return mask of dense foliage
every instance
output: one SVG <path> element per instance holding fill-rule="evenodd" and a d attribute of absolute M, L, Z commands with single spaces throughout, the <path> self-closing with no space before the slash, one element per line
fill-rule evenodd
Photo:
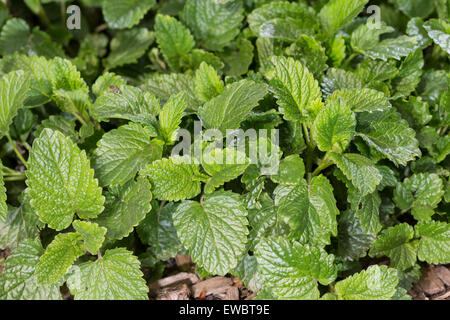
<path fill-rule="evenodd" d="M 280 1 L 258 0 L 28 0 L 0 1 L 0 249 L 10 248 L 0 276 L 0 299 L 61 299 L 60 287 L 67 287 L 75 299 L 148 299 L 148 283 L 163 277 L 165 262 L 180 253 L 190 254 L 200 276 L 234 274 L 261 299 L 409 299 L 407 292 L 420 276 L 420 265 L 450 263 L 450 191 L 449 184 L 450 62 L 449 0 L 318 0 Z M 226 133 L 239 128 L 256 132 L 258 137 L 243 146 L 271 146 L 267 156 L 275 158 L 279 171 L 267 171 L 264 163 L 250 160 L 249 148 L 240 151 L 238 138 L 221 148 Z M 186 152 L 175 156 L 180 130 L 193 134 Z M 69 22 L 76 25 L 77 10 L 65 12 L 71 3 L 80 7 L 80 29 L 68 30 Z M 279 135 L 262 135 L 261 128 Z M 200 149 L 201 159 L 189 152 Z M 204 131 L 194 130 L 199 120 Z"/>

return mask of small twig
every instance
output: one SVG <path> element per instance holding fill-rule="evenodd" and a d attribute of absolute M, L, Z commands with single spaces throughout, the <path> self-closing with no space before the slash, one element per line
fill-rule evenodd
<path fill-rule="evenodd" d="M 12 139 L 10 135 L 8 134 L 6 135 L 10 143 L 13 148 L 14 151 L 18 157 L 25 166 L 26 168 L 27 164 L 27 163 L 17 148 L 16 144 L 15 143 Z"/>

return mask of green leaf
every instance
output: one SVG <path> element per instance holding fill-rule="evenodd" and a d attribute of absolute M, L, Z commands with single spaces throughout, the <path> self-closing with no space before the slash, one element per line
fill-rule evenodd
<path fill-rule="evenodd" d="M 237 41 L 232 43 L 232 45 L 224 49 L 224 51 L 219 54 L 220 59 L 225 63 L 224 72 L 227 76 L 241 76 L 245 74 L 249 71 L 249 68 L 253 61 L 254 53 L 254 47 L 251 41 L 244 38 L 239 38 Z"/>
<path fill-rule="evenodd" d="M 119 88 L 126 85 L 126 82 L 122 77 L 111 72 L 106 72 L 99 77 L 98 77 L 94 84 L 92 86 L 92 91 L 95 96 L 99 97 L 103 95 L 103 94 L 111 91 L 113 90 L 110 89 L 115 87 Z"/>
<path fill-rule="evenodd" d="M 72 222 L 74 214 L 84 219 L 97 217 L 103 210 L 104 197 L 102 195 L 102 189 L 98 186 L 98 182 L 94 177 L 94 171 L 90 167 L 90 162 L 86 155 L 85 150 L 81 151 L 70 139 L 59 132 L 46 128 L 34 142 L 31 150 L 26 173 L 27 178 L 26 182 L 30 190 L 31 204 L 41 221 L 48 224 L 52 228 L 58 231 L 67 228 Z"/>
<path fill-rule="evenodd" d="M 349 23 L 361 13 L 363 9 L 368 2 L 368 0 L 331 0 L 322 8 L 319 14 L 319 17 L 323 27 L 326 32 L 330 37 L 334 35 L 338 30 L 344 27 Z"/>
<path fill-rule="evenodd" d="M 313 35 L 317 25 L 315 12 L 309 7 L 304 4 L 292 3 L 285 1 L 281 1 L 279 2 L 272 2 L 264 5 L 252 11 L 248 18 L 250 29 L 257 35 L 262 37 L 282 39 L 288 41 L 294 41 L 304 34 Z"/>
<path fill-rule="evenodd" d="M 239 34 L 242 21 L 244 17 L 243 14 L 242 2 L 238 0 L 219 1 L 211 0 L 191 0 L 186 3 L 183 10 L 180 14 L 181 19 L 189 28 L 193 33 L 195 38 L 200 45 L 206 49 L 214 51 L 219 51 L 228 44 Z"/>
<path fill-rule="evenodd" d="M 150 9 L 156 4 L 156 0 L 108 0 L 102 2 L 103 13 L 105 20 L 111 28 L 121 29 L 130 28 L 139 23 L 139 22 Z"/>
<path fill-rule="evenodd" d="M 314 120 L 315 116 L 324 108 L 321 96 L 321 92 L 318 83 L 308 69 L 299 62 L 291 58 L 279 57 L 273 57 L 272 62 L 275 68 L 266 74 L 270 82 L 270 90 L 277 99 L 277 103 L 286 120 L 293 120 L 304 121 L 305 119 Z"/>
<path fill-rule="evenodd" d="M 380 222 L 379 213 L 379 209 L 381 204 L 381 200 L 377 192 L 375 192 L 362 196 L 360 192 L 353 187 L 349 188 L 348 200 L 350 204 L 351 210 L 355 213 L 359 220 L 362 227 L 369 233 L 375 234 L 379 232 L 383 228 Z"/>
<path fill-rule="evenodd" d="M 304 179 L 298 185 L 280 185 L 274 190 L 275 199 L 275 203 L 278 207 L 279 216 L 283 217 L 292 230 L 292 235 L 302 243 L 310 244 L 321 247 L 330 244 L 330 235 L 337 236 L 337 226 L 336 217 L 339 213 L 333 193 L 333 188 L 326 177 L 321 175 L 313 178 L 309 184 Z"/>
<path fill-rule="evenodd" d="M 401 183 L 399 183 L 394 191 L 394 196 L 393 198 L 398 208 L 404 211 L 410 210 L 415 219 L 421 221 L 430 220 L 432 215 L 434 215 L 434 210 L 440 202 L 444 192 L 443 182 L 437 174 L 431 173 L 419 173 L 407 178 Z"/>
<path fill-rule="evenodd" d="M 381 41 L 379 39 L 381 35 L 393 32 L 394 28 L 382 24 L 379 28 L 371 28 L 367 25 L 363 24 L 351 34 L 351 47 L 357 52 L 374 59 L 380 59 L 386 61 L 391 58 L 399 60 L 403 57 L 407 56 L 415 50 L 417 40 L 415 37 L 401 36 L 394 38 L 385 39 Z"/>
<path fill-rule="evenodd" d="M 159 130 L 160 134 L 168 144 L 173 144 L 176 140 L 177 136 L 177 132 L 186 108 L 185 97 L 185 93 L 181 93 L 171 97 L 166 103 L 159 114 Z"/>
<path fill-rule="evenodd" d="M 162 157 L 162 143 L 157 140 L 150 140 L 156 134 L 149 128 L 136 123 L 131 123 L 113 130 L 103 135 L 102 139 L 98 141 L 97 148 L 94 152 L 93 165 L 101 186 L 118 185 L 122 185 L 134 177 L 137 172 L 143 168 L 149 163 Z"/>
<path fill-rule="evenodd" d="M 156 199 L 170 201 L 176 201 L 193 198 L 200 193 L 200 182 L 206 180 L 208 177 L 200 173 L 200 166 L 187 156 L 182 157 L 178 156 L 176 156 L 169 158 L 156 161 L 148 165 L 140 173 L 148 177 L 153 187 L 152 190 L 153 194 Z"/>
<path fill-rule="evenodd" d="M 246 118 L 257 105 L 260 100 L 266 95 L 266 86 L 246 79 L 238 82 L 235 82 L 225 87 L 224 91 L 219 95 L 209 101 L 201 107 L 199 109 L 199 113 L 203 126 L 208 129 L 214 128 L 226 133 L 226 130 L 239 128 L 240 123 L 246 119 Z"/>
<path fill-rule="evenodd" d="M 129 30 L 119 31 L 112 40 L 110 46 L 110 53 L 107 58 L 104 59 L 104 66 L 109 70 L 128 64 L 136 63 L 139 58 L 143 56 L 154 40 L 154 34 L 145 28 L 134 28 Z"/>
<path fill-rule="evenodd" d="M 319 78 L 327 68 L 327 63 L 328 57 L 326 54 L 325 50 L 318 41 L 314 38 L 306 35 L 302 35 L 299 39 L 294 42 L 291 46 L 286 49 L 286 53 L 290 56 L 299 61 L 311 71 L 315 77 L 315 78 Z"/>
<path fill-rule="evenodd" d="M 378 81 L 384 81 L 393 79 L 399 72 L 396 66 L 396 61 L 392 60 L 385 61 L 379 60 L 374 60 L 369 58 L 365 58 L 362 63 L 358 65 L 358 69 L 356 71 L 359 76 L 364 79 L 366 83 L 374 83 Z"/>
<path fill-rule="evenodd" d="M 422 50 L 417 50 L 406 57 L 400 66 L 399 72 L 397 76 L 392 80 L 393 87 L 397 93 L 394 97 L 407 97 L 411 92 L 415 91 L 420 82 L 423 71 L 424 63 L 423 53 Z"/>
<path fill-rule="evenodd" d="M 325 250 L 306 245 L 304 246 L 295 241 L 288 241 L 281 238 L 268 238 L 262 240 L 258 245 L 255 252 L 258 264 L 258 269 L 261 276 L 265 283 L 266 288 L 270 288 L 277 297 L 284 299 L 318 299 L 320 295 L 319 293 L 317 281 L 322 285 L 326 285 L 334 281 L 337 275 L 337 270 L 334 264 L 334 256 L 327 254 Z"/>
<path fill-rule="evenodd" d="M 431 19 L 423 25 L 424 29 L 428 32 L 429 37 L 445 51 L 450 55 L 450 24 L 443 20 L 435 19 Z"/>
<path fill-rule="evenodd" d="M 0 275 L 0 300 L 61 300 L 61 294 L 57 285 L 38 285 L 35 271 L 40 257 L 44 251 L 39 239 L 28 239 L 21 243 L 15 252 L 10 255 L 6 261 L 3 271 Z"/>
<path fill-rule="evenodd" d="M 137 181 L 131 180 L 121 187 L 117 186 L 111 187 L 106 194 L 105 209 L 103 213 L 94 221 L 100 225 L 106 227 L 107 230 L 106 237 L 110 239 L 121 239 L 129 235 L 133 230 L 151 209 L 151 204 L 152 196 L 150 182 L 144 177 L 138 177 Z"/>
<path fill-rule="evenodd" d="M 16 71 L 4 75 L 0 80 L 0 137 L 6 136 L 9 132 L 9 127 L 12 123 L 14 118 L 17 114 L 19 109 L 23 107 L 26 96 L 30 86 L 30 77 L 22 71 Z"/>
<path fill-rule="evenodd" d="M 397 165 L 405 165 L 416 157 L 421 157 L 421 152 L 418 142 L 415 137 L 415 131 L 409 127 L 406 121 L 402 119 L 398 113 L 393 108 L 392 110 L 381 112 L 363 113 L 358 115 L 358 121 L 357 130 L 358 134 L 369 146 L 373 147 Z"/>
<path fill-rule="evenodd" d="M 345 101 L 340 99 L 332 99 L 327 101 L 326 107 L 321 111 L 314 121 L 312 128 L 312 134 L 314 139 L 317 143 L 319 149 L 325 152 L 331 150 L 335 152 L 343 152 L 349 144 L 355 133 L 356 122 L 355 115 Z"/>
<path fill-rule="evenodd" d="M 40 258 L 39 262 L 36 266 L 36 278 L 39 285 L 51 285 L 57 283 L 60 278 L 65 275 L 76 259 L 85 253 L 85 249 L 83 243 L 83 236 L 78 233 L 65 233 L 56 235 L 53 241 L 49 244 L 44 253 Z"/>
<path fill-rule="evenodd" d="M 425 18 L 433 12 L 434 8 L 433 9 L 434 6 L 421 0 L 389 0 L 389 1 L 405 14 L 411 17 L 420 17 Z"/>
<path fill-rule="evenodd" d="M 236 268 L 233 273 L 241 280 L 242 280 L 247 288 L 254 292 L 260 291 L 263 285 L 262 280 L 259 274 L 257 269 L 258 267 L 257 260 L 255 256 L 251 256 L 247 254 L 240 259 Z"/>
<path fill-rule="evenodd" d="M 249 161 L 244 153 L 238 151 L 235 149 L 227 148 L 225 149 L 213 149 L 205 154 L 203 155 L 202 165 L 207 174 L 211 176 L 206 182 L 204 190 L 206 194 L 210 193 L 227 182 L 235 179 L 244 173 L 249 164 Z"/>
<path fill-rule="evenodd" d="M 417 39 L 417 43 L 416 47 L 422 49 L 422 50 L 428 47 L 432 42 L 432 40 L 430 39 L 426 30 L 424 27 L 424 21 L 420 18 L 412 18 L 408 23 L 407 27 L 407 31 L 406 31 L 409 36 L 416 37 Z"/>
<path fill-rule="evenodd" d="M 221 80 L 215 69 L 206 63 L 202 62 L 199 67 L 196 71 L 194 81 L 195 91 L 200 101 L 206 102 L 221 94 L 224 89 L 224 84 Z"/>
<path fill-rule="evenodd" d="M 329 156 L 337 166 L 352 183 L 361 194 L 362 197 L 373 192 L 381 181 L 382 177 L 378 170 L 370 159 L 368 159 L 358 154 L 353 154 L 349 153 L 345 154 L 330 153 Z"/>
<path fill-rule="evenodd" d="M 421 238 L 419 242 L 418 256 L 419 260 L 434 264 L 444 264 L 449 263 L 450 259 L 450 224 L 444 222 L 432 221 L 425 222 L 419 222 L 415 227 L 416 236 L 420 236 Z"/>
<path fill-rule="evenodd" d="M 299 155 L 290 155 L 281 160 L 279 166 L 279 171 L 277 175 L 273 175 L 271 178 L 275 183 L 287 185 L 293 185 L 300 184 L 305 174 L 305 168 L 303 160 Z"/>
<path fill-rule="evenodd" d="M 79 138 L 77 133 L 75 129 L 76 124 L 75 119 L 67 119 L 62 116 L 57 115 L 55 116 L 51 116 L 48 118 L 43 120 L 36 128 L 33 134 L 38 137 L 46 128 L 50 129 L 54 131 L 59 131 L 65 136 L 70 138 L 73 142 L 77 142 Z"/>
<path fill-rule="evenodd" d="M 327 104 L 335 100 L 341 100 L 342 103 L 346 105 L 355 112 L 367 112 L 384 111 L 390 108 L 391 104 L 385 95 L 381 92 L 371 89 L 365 89 L 344 89 L 336 91 L 331 95 L 327 99 Z"/>
<path fill-rule="evenodd" d="M 336 283 L 335 287 L 335 291 L 339 299 L 344 300 L 390 300 L 395 294 L 398 283 L 397 271 L 386 266 L 373 265 L 362 271 Z"/>
<path fill-rule="evenodd" d="M 76 231 L 83 236 L 84 246 L 85 250 L 90 252 L 92 255 L 96 255 L 98 251 L 101 247 L 105 239 L 105 235 L 107 231 L 107 229 L 99 226 L 98 224 L 85 221 L 77 220 L 72 223 Z"/>
<path fill-rule="evenodd" d="M 155 19 L 155 32 L 157 41 L 162 54 L 170 67 L 176 71 L 180 71 L 180 62 L 181 58 L 189 53 L 195 47 L 195 42 L 190 32 L 183 24 L 173 17 L 158 14 Z"/>
<path fill-rule="evenodd" d="M 190 54 L 182 57 L 181 66 L 187 69 L 195 70 L 199 68 L 201 63 L 204 62 L 215 68 L 217 70 L 223 70 L 224 64 L 220 58 L 214 54 L 210 52 L 206 51 L 202 49 L 193 49 Z"/>
<path fill-rule="evenodd" d="M 247 218 L 247 213 L 238 195 L 228 191 L 218 191 L 206 196 L 202 203 L 191 201 L 183 201 L 177 208 L 173 216 L 174 224 L 177 230 L 178 236 L 184 246 L 188 249 L 193 261 L 210 273 L 224 275 L 236 267 L 239 258 L 242 254 L 244 250 L 248 232 L 247 227 L 248 223 Z"/>
<path fill-rule="evenodd" d="M 173 221 L 173 215 L 178 205 L 174 203 L 168 203 L 163 206 L 154 206 L 152 210 L 141 222 L 137 228 L 138 235 L 142 242 L 152 247 L 151 250 L 159 260 L 165 261 L 176 256 L 183 248 L 177 234 Z"/>
<path fill-rule="evenodd" d="M 147 300 L 148 289 L 141 270 L 139 260 L 129 251 L 124 248 L 114 248 L 116 249 L 107 250 L 104 256 L 93 262 L 87 262 L 74 269 L 67 281 L 70 290 L 76 300 Z"/>
<path fill-rule="evenodd" d="M 408 223 L 402 223 L 384 230 L 378 237 L 372 246 L 369 253 L 371 257 L 375 257 L 388 256 L 390 259 L 390 263 L 392 267 L 402 270 L 405 270 L 411 267 L 416 263 L 417 257 L 417 247 L 418 243 L 415 241 L 411 241 L 414 236 L 414 230 Z"/>
<path fill-rule="evenodd" d="M 327 73 L 323 78 L 321 85 L 324 96 L 327 96 L 338 90 L 345 89 L 362 89 L 364 86 L 364 82 L 362 78 L 358 74 L 340 69 L 330 68 Z"/>

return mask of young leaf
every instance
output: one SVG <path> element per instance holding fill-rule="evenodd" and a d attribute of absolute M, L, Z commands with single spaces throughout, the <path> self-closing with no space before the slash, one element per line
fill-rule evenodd
<path fill-rule="evenodd" d="M 323 109 L 323 104 L 321 96 L 321 92 L 318 83 L 308 69 L 299 62 L 291 58 L 279 57 L 273 57 L 272 62 L 275 68 L 266 74 L 270 81 L 270 89 L 277 99 L 277 103 L 286 120 L 296 120 L 300 121 L 309 120 L 314 120 L 315 116 Z"/>
<path fill-rule="evenodd" d="M 184 116 L 184 112 L 186 108 L 185 97 L 185 93 L 181 93 L 174 96 L 172 96 L 166 103 L 159 114 L 159 130 L 160 134 L 168 144 L 172 144 L 176 141 L 177 131 L 181 122 L 182 117 Z"/>
<path fill-rule="evenodd" d="M 140 262 L 132 253 L 124 248 L 116 248 L 106 251 L 105 255 L 94 262 L 87 262 L 82 264 L 72 273 L 67 281 L 70 290 L 76 300 L 147 300 L 148 288 L 143 278 L 143 274 L 140 268 Z"/>
<path fill-rule="evenodd" d="M 121 239 L 129 235 L 133 230 L 151 209 L 151 204 L 152 196 L 150 182 L 144 177 L 138 177 L 137 181 L 131 180 L 121 187 L 117 186 L 111 187 L 106 194 L 105 209 L 103 213 L 94 221 L 100 225 L 106 227 L 107 231 L 106 236 L 109 239 Z"/>
<path fill-rule="evenodd" d="M 320 77 L 327 68 L 328 57 L 326 54 L 325 50 L 318 41 L 314 38 L 306 35 L 302 35 L 299 39 L 294 42 L 286 51 L 288 55 L 299 61 L 311 71 L 316 79 Z"/>
<path fill-rule="evenodd" d="M 162 54 L 170 67 L 176 71 L 180 71 L 180 64 L 181 58 L 189 53 L 195 47 L 195 42 L 189 30 L 179 21 L 172 17 L 158 14 L 155 19 L 155 33 L 158 44 Z"/>
<path fill-rule="evenodd" d="M 57 283 L 60 278 L 65 275 L 76 259 L 85 253 L 85 249 L 83 243 L 83 236 L 77 232 L 71 233 L 58 234 L 45 250 L 44 254 L 40 257 L 39 262 L 36 266 L 36 273 L 37 283 L 40 285 L 51 285 Z"/>
<path fill-rule="evenodd" d="M 303 160 L 299 155 L 290 155 L 281 160 L 279 166 L 279 173 L 276 175 L 274 175 L 270 178 L 276 183 L 286 185 L 293 185 L 300 184 L 305 174 L 305 168 Z"/>
<path fill-rule="evenodd" d="M 312 134 L 320 150 L 325 152 L 331 150 L 340 153 L 344 151 L 350 142 L 355 133 L 356 121 L 355 116 L 348 105 L 343 100 L 337 99 L 327 100 L 326 107 L 321 111 L 314 121 L 312 128 Z"/>
<path fill-rule="evenodd" d="M 224 85 L 220 78 L 215 69 L 206 63 L 202 62 L 199 67 L 196 71 L 194 80 L 196 93 L 200 101 L 206 102 L 212 99 L 222 93 L 224 89 Z"/>
<path fill-rule="evenodd" d="M 359 220 L 361 225 L 367 233 L 375 234 L 379 232 L 382 228 L 379 216 L 379 208 L 381 204 L 381 199 L 376 191 L 366 195 L 362 196 L 361 192 L 355 188 L 351 186 L 348 193 L 348 200 L 350 204 L 352 210 L 356 215 Z"/>
<path fill-rule="evenodd" d="M 360 13 L 368 2 L 368 0 L 331 0 L 322 8 L 319 14 L 319 17 L 323 27 L 328 35 L 331 37 L 340 29 L 344 27 L 354 18 Z"/>
<path fill-rule="evenodd" d="M 102 6 L 104 16 L 105 20 L 111 28 L 121 29 L 130 28 L 139 23 L 139 22 L 150 9 L 156 4 L 156 0 L 109 0 L 107 1 L 103 1 Z"/>
<path fill-rule="evenodd" d="M 281 238 L 268 238 L 262 240 L 256 248 L 255 254 L 257 259 L 259 272 L 265 283 L 265 287 L 270 288 L 277 297 L 284 299 L 319 299 L 319 293 L 317 281 L 322 285 L 326 285 L 334 281 L 337 275 L 337 270 L 334 264 L 334 256 L 327 254 L 325 250 L 306 245 L 304 246 L 295 241 L 288 241 Z"/>
<path fill-rule="evenodd" d="M 396 95 L 393 97 L 407 97 L 410 93 L 414 91 L 421 81 L 421 77 L 423 72 L 424 61 L 423 52 L 420 50 L 416 50 L 416 51 L 408 55 L 405 59 L 400 66 L 399 72 L 395 78 L 391 81 L 396 92 Z"/>
<path fill-rule="evenodd" d="M 136 123 L 131 123 L 113 130 L 103 135 L 102 139 L 98 141 L 97 148 L 94 152 L 93 165 L 101 186 L 118 185 L 122 185 L 134 177 L 137 172 L 143 168 L 149 163 L 162 157 L 162 142 L 155 140 L 151 140 L 151 137 L 157 135 L 149 128 Z"/>
<path fill-rule="evenodd" d="M 394 296 L 399 281 L 397 275 L 397 271 L 386 266 L 373 265 L 362 271 L 336 283 L 335 287 L 335 291 L 339 299 L 344 300 L 389 300 Z"/>
<path fill-rule="evenodd" d="M 152 191 L 156 199 L 170 201 L 176 201 L 193 198 L 200 193 L 200 182 L 206 180 L 208 177 L 200 173 L 200 168 L 198 164 L 195 164 L 193 160 L 186 156 L 184 157 L 175 156 L 168 159 L 164 159 L 156 161 L 148 165 L 140 173 L 148 177 L 153 186 Z"/>
<path fill-rule="evenodd" d="M 46 128 L 34 142 L 31 150 L 26 173 L 27 178 L 26 182 L 29 188 L 32 206 L 42 222 L 47 223 L 49 227 L 59 231 L 68 227 L 72 222 L 75 213 L 82 219 L 94 218 L 103 211 L 104 198 L 102 194 L 102 189 L 98 186 L 98 182 L 94 177 L 94 171 L 90 167 L 90 162 L 86 155 L 85 150 L 81 151 L 73 142 L 58 131 L 54 131 Z"/>
<path fill-rule="evenodd" d="M 428 32 L 429 37 L 445 51 L 450 55 L 450 25 L 447 21 L 436 19 L 431 19 L 423 25 L 424 29 Z"/>
<path fill-rule="evenodd" d="M 207 271 L 214 274 L 224 275 L 236 267 L 239 258 L 244 250 L 248 232 L 247 227 L 248 223 L 247 218 L 247 213 L 238 195 L 228 191 L 218 191 L 206 196 L 202 203 L 191 201 L 183 201 L 177 208 L 173 216 L 174 224 L 177 230 L 178 236 L 182 243 L 188 250 L 194 261 Z"/>
<path fill-rule="evenodd" d="M 102 227 L 95 223 L 79 220 L 73 221 L 73 225 L 76 231 L 83 236 L 83 240 L 85 249 L 91 253 L 92 255 L 96 255 L 98 251 L 103 244 L 107 230 L 106 228 Z"/>
<path fill-rule="evenodd" d="M 38 137 L 46 128 L 50 129 L 54 131 L 59 131 L 65 136 L 70 138 L 74 142 L 78 142 L 79 138 L 78 134 L 75 129 L 76 125 L 75 119 L 67 119 L 62 116 L 51 116 L 47 119 L 43 120 L 36 128 L 33 134 Z"/>
<path fill-rule="evenodd" d="M 226 133 L 226 130 L 239 128 L 241 122 L 245 120 L 252 110 L 257 106 L 259 101 L 266 95 L 266 87 L 264 84 L 256 83 L 250 80 L 241 80 L 241 81 L 233 83 L 227 86 L 222 93 L 199 108 L 199 115 L 202 120 L 202 123 L 204 127 L 209 129 L 214 128 Z"/>
<path fill-rule="evenodd" d="M 355 112 L 367 112 L 384 111 L 390 108 L 391 104 L 385 95 L 381 92 L 377 91 L 373 89 L 368 89 L 364 88 L 362 89 L 343 89 L 335 91 L 332 95 L 328 96 L 327 100 L 327 104 L 335 100 L 341 100 L 342 103 L 346 105 Z"/>
<path fill-rule="evenodd" d="M 40 258 L 44 252 L 39 239 L 27 239 L 19 245 L 16 251 L 9 256 L 5 263 L 3 271 L 0 275 L 0 300 L 61 300 L 61 294 L 57 285 L 38 285 L 35 270 Z"/>
<path fill-rule="evenodd" d="M 388 256 L 390 259 L 390 263 L 392 267 L 402 270 L 405 270 L 411 267 L 416 263 L 417 257 L 417 247 L 418 243 L 415 241 L 411 241 L 414 236 L 414 231 L 412 227 L 406 223 L 402 223 L 384 230 L 378 237 L 369 251 L 369 255 L 372 257 Z"/>
<path fill-rule="evenodd" d="M 419 260 L 434 264 L 447 263 L 450 259 L 450 224 L 444 222 L 432 221 L 428 221 L 426 222 L 419 222 L 415 227 L 416 236 L 420 236 L 421 238 L 419 242 L 418 256 Z"/>
<path fill-rule="evenodd" d="M 0 79 L 0 137 L 6 136 L 9 132 L 9 127 L 12 123 L 13 119 L 17 114 L 19 108 L 22 108 L 30 85 L 30 77 L 22 71 L 16 71 L 7 74 Z"/>

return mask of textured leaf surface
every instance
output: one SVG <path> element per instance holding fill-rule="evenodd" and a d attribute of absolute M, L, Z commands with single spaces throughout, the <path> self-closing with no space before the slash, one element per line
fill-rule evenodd
<path fill-rule="evenodd" d="M 83 236 L 78 233 L 65 233 L 63 234 L 58 234 L 45 250 L 44 254 L 40 257 L 39 262 L 36 267 L 36 275 L 38 284 L 43 285 L 48 285 L 55 284 L 61 277 L 65 275 L 76 259 L 85 253 L 83 242 Z"/>
<path fill-rule="evenodd" d="M 259 272 L 267 287 L 271 288 L 274 294 L 283 299 L 319 299 L 319 293 L 317 281 L 325 286 L 335 280 L 337 272 L 334 262 L 334 256 L 327 254 L 324 250 L 309 246 L 304 246 L 294 241 L 288 241 L 281 238 L 268 238 L 260 242 L 256 249 L 255 254 L 257 258 Z"/>
<path fill-rule="evenodd" d="M 40 257 L 44 252 L 39 239 L 29 239 L 21 243 L 15 252 L 9 256 L 5 264 L 3 272 L 0 275 L 0 300 L 60 300 L 61 296 L 58 285 L 38 285 L 37 282 L 35 272 Z"/>
<path fill-rule="evenodd" d="M 414 236 L 414 231 L 412 227 L 406 223 L 402 223 L 384 230 L 378 237 L 371 248 L 369 253 L 371 257 L 389 256 L 390 260 L 390 263 L 392 267 L 402 270 L 412 267 L 416 263 L 417 249 L 417 242 L 411 242 Z"/>
<path fill-rule="evenodd" d="M 386 96 L 381 92 L 371 89 L 344 89 L 336 91 L 331 95 L 327 98 L 327 104 L 335 100 L 339 100 L 346 105 L 355 112 L 365 112 L 384 111 L 392 106 L 391 105 Z"/>
<path fill-rule="evenodd" d="M 319 16 L 321 22 L 325 30 L 329 36 L 331 36 L 347 24 L 360 13 L 368 2 L 368 0 L 332 0 L 327 3 L 320 11 Z"/>
<path fill-rule="evenodd" d="M 299 62 L 291 58 L 279 57 L 275 57 L 271 59 L 275 69 L 266 74 L 270 80 L 270 89 L 277 99 L 277 103 L 286 120 L 303 120 L 308 119 L 313 120 L 323 107 L 323 103 L 321 97 L 321 92 L 318 83 L 308 69 Z"/>
<path fill-rule="evenodd" d="M 68 280 L 68 285 L 71 292 L 75 297 L 76 300 L 147 300 L 148 288 L 143 278 L 143 274 L 140 269 L 140 264 L 138 259 L 129 251 L 124 248 L 117 248 L 115 249 L 107 250 L 105 254 L 95 262 L 88 262 L 83 264 L 73 272 Z"/>
<path fill-rule="evenodd" d="M 107 1 L 103 1 L 102 5 L 104 17 L 106 21 L 111 28 L 115 28 L 120 29 L 129 28 L 139 23 L 139 22 L 144 16 L 150 8 L 151 9 L 155 4 L 157 2 L 154 0 L 109 0 Z"/>
<path fill-rule="evenodd" d="M 64 136 L 60 132 L 45 128 L 39 138 L 34 141 L 28 162 L 27 175 L 27 184 L 30 190 L 31 204 L 39 218 L 50 227 L 57 230 L 62 230 L 68 227 L 71 223 L 75 214 L 84 219 L 97 217 L 103 210 L 104 197 L 96 179 L 94 179 L 94 172 L 90 167 L 90 163 L 85 152 L 80 150 L 70 139 Z"/>
<path fill-rule="evenodd" d="M 85 249 L 91 253 L 91 254 L 95 255 L 102 245 L 104 241 L 107 228 L 99 227 L 98 224 L 86 221 L 77 220 L 72 223 L 76 231 L 83 236 L 84 245 Z"/>
<path fill-rule="evenodd" d="M 162 154 L 162 144 L 155 140 L 150 140 L 154 134 L 151 129 L 136 123 L 131 123 L 113 130 L 103 135 L 102 139 L 98 142 L 97 147 L 94 153 L 94 166 L 96 175 L 99 179 L 101 185 L 122 185 L 134 177 L 136 173 L 146 165 L 154 160 L 161 158 Z"/>
<path fill-rule="evenodd" d="M 177 230 L 178 236 L 184 246 L 188 249 L 193 261 L 209 272 L 215 274 L 224 275 L 236 267 L 239 258 L 244 250 L 248 232 L 247 227 L 248 223 L 247 218 L 247 213 L 238 195 L 228 191 L 218 191 L 206 196 L 202 203 L 191 201 L 183 201 L 177 208 L 173 216 L 174 224 Z"/>
<path fill-rule="evenodd" d="M 450 25 L 447 21 L 435 19 L 431 19 L 425 23 L 423 27 L 428 33 L 429 37 L 445 51 L 450 55 Z"/>
<path fill-rule="evenodd" d="M 171 144 L 175 142 L 177 134 L 176 134 L 187 106 L 185 102 L 185 95 L 182 93 L 175 96 L 172 96 L 166 103 L 159 114 L 159 131 L 162 136 L 164 140 Z"/>
<path fill-rule="evenodd" d="M 107 231 L 106 236 L 110 239 L 121 239 L 129 235 L 133 230 L 151 209 L 151 204 L 152 196 L 150 182 L 144 177 L 139 177 L 137 181 L 131 180 L 121 187 L 116 186 L 110 188 L 108 193 L 106 193 L 105 210 L 95 221 L 100 225 L 106 227 Z"/>
<path fill-rule="evenodd" d="M 382 228 L 379 216 L 379 208 L 381 204 L 381 200 L 377 192 L 373 192 L 364 196 L 362 196 L 361 192 L 354 188 L 350 188 L 349 191 L 348 200 L 351 206 L 351 210 L 354 211 L 359 220 L 362 227 L 368 232 L 374 234 L 379 232 Z"/>
<path fill-rule="evenodd" d="M 391 269 L 386 266 L 373 265 L 361 272 L 353 275 L 343 280 L 336 283 L 335 287 L 335 291 L 340 299 L 345 300 L 390 300 L 396 292 L 396 288 L 398 284 L 397 272 L 395 269 Z"/>
<path fill-rule="evenodd" d="M 435 264 L 448 263 L 450 260 L 450 224 L 444 222 L 432 221 L 425 222 L 419 222 L 415 227 L 416 235 L 421 237 L 419 242 L 418 257 L 420 260 Z"/>
<path fill-rule="evenodd" d="M 175 201 L 192 198 L 196 196 L 200 193 L 200 182 L 207 179 L 206 175 L 201 174 L 199 165 L 194 163 L 190 158 L 176 156 L 171 158 L 155 161 L 143 169 L 141 173 L 147 176 L 152 184 L 152 191 L 155 197 L 160 200 Z"/>
<path fill-rule="evenodd" d="M 242 80 L 227 86 L 221 94 L 209 101 L 198 110 L 204 127 L 209 129 L 213 128 L 218 129 L 225 134 L 227 129 L 234 129 L 239 128 L 240 123 L 245 120 L 252 110 L 257 106 L 259 101 L 266 95 L 266 87 L 265 85 L 248 80 Z"/>
<path fill-rule="evenodd" d="M 197 70 L 195 74 L 195 88 L 197 95 L 202 102 L 206 102 L 220 94 L 221 94 L 224 88 L 224 85 L 216 71 L 213 67 L 204 62 L 202 62 Z"/>

